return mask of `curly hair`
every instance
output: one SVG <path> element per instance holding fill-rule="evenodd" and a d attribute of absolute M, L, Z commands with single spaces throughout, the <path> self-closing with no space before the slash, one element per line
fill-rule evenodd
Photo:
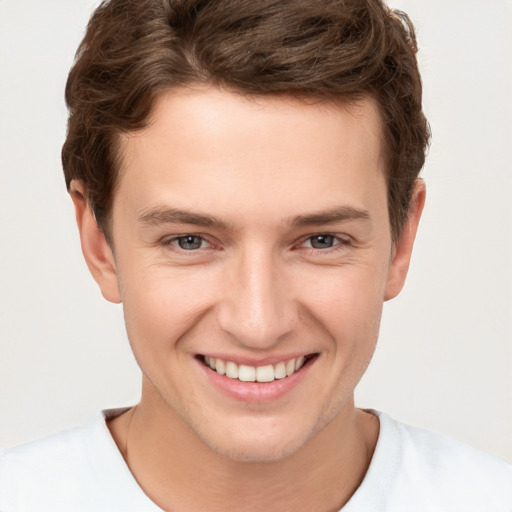
<path fill-rule="evenodd" d="M 99 225 L 106 231 L 119 170 L 118 146 L 121 134 L 143 128 L 148 122 L 156 97 L 164 91 L 200 84 L 221 87 L 246 95 L 287 95 L 339 102 L 353 102 L 369 96 L 377 101 L 382 122 L 391 235 L 397 240 L 407 215 L 413 186 L 423 165 L 430 138 L 429 126 L 421 108 L 422 86 L 416 59 L 417 47 L 414 29 L 406 14 L 389 8 L 379 0 L 106 0 L 96 9 L 91 18 L 84 38 L 80 45 L 66 85 L 66 100 L 69 111 L 68 132 L 62 151 L 62 161 L 68 190 L 72 179 L 81 180 Z"/>

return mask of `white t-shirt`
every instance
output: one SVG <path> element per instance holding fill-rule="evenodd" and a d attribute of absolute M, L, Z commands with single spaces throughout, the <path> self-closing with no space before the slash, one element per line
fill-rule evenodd
<path fill-rule="evenodd" d="M 512 465 L 502 460 L 477 451 L 467 446 L 442 436 L 398 423 L 382 413 L 371 411 L 379 417 L 380 431 L 376 449 L 366 476 L 356 492 L 341 511 L 348 512 L 512 512 Z M 134 479 L 107 428 L 105 419 L 119 414 L 122 410 L 109 410 L 102 413 L 86 424 L 0 453 L 0 512 L 161 512 L 160 508 L 147 497 Z"/>

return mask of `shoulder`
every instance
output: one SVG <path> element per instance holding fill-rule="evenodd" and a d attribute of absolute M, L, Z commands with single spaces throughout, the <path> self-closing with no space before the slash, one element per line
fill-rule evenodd
<path fill-rule="evenodd" d="M 28 442 L 22 445 L 12 448 L 6 449 L 0 452 L 0 467 L 2 470 L 7 466 L 12 467 L 16 465 L 27 465 L 35 467 L 47 467 L 50 456 L 52 460 L 59 461 L 65 459 L 74 460 L 85 451 L 85 439 L 90 425 L 71 428 L 35 441 Z"/>
<path fill-rule="evenodd" d="M 73 492 L 71 481 L 79 475 L 84 481 L 84 485 L 88 484 L 87 479 L 95 472 L 91 471 L 91 461 L 89 451 L 89 445 L 92 439 L 96 425 L 101 419 L 96 419 L 81 427 L 77 427 L 13 448 L 0 452 L 0 510 L 29 510 L 33 499 L 45 500 L 44 496 L 54 496 L 58 499 L 64 499 L 65 495 Z"/>
<path fill-rule="evenodd" d="M 428 431 L 420 428 L 402 424 L 389 419 L 391 426 L 397 430 L 401 442 L 403 462 L 413 468 L 434 470 L 431 478 L 448 480 L 454 484 L 458 482 L 466 486 L 471 482 L 490 488 L 510 490 L 512 485 L 512 465 L 504 460 L 473 448 L 463 443 L 446 436 Z"/>
<path fill-rule="evenodd" d="M 512 465 L 501 459 L 479 451 L 448 437 L 397 422 L 382 413 L 376 413 L 380 419 L 381 431 L 374 458 L 370 469 L 375 461 L 374 471 L 386 474 L 388 498 L 406 507 L 412 503 L 421 505 L 423 510 L 441 511 L 446 510 L 482 511 L 512 511 Z"/>
<path fill-rule="evenodd" d="M 76 512 L 88 511 L 139 510 L 158 510 L 139 489 L 107 428 L 104 414 L 99 414 L 90 421 L 83 425 L 13 448 L 0 452 L 0 511 L 5 512 L 17 511 L 60 512 L 72 510 Z"/>

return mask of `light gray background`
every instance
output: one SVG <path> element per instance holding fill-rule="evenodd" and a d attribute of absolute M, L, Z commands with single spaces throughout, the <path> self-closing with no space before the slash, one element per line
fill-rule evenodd
<path fill-rule="evenodd" d="M 410 13 L 417 26 L 425 91 L 425 109 L 435 136 L 424 175 L 428 188 L 428 200 L 406 289 L 400 297 L 385 306 L 380 343 L 371 366 L 356 392 L 359 405 L 384 410 L 398 419 L 450 435 L 482 449 L 512 460 L 512 265 L 512 172 L 511 168 L 512 70 L 512 2 L 508 0 L 396 0 L 391 3 Z M 65 192 L 59 155 L 65 132 L 66 113 L 63 100 L 64 82 L 91 9 L 97 2 L 89 0 L 0 0 L 0 448 L 22 442 L 84 421 L 101 408 L 136 403 L 141 379 L 126 340 L 120 307 L 104 302 L 82 259 L 70 201 Z"/>

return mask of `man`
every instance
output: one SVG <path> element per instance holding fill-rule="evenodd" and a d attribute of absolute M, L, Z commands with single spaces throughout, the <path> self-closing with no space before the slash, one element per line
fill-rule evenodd
<path fill-rule="evenodd" d="M 378 1 L 194 1 L 116 0 L 103 3 L 93 16 L 68 81 L 66 95 L 71 116 L 62 158 L 67 184 L 74 203 L 85 259 L 106 300 L 123 303 L 129 340 L 144 377 L 140 404 L 127 410 L 109 411 L 84 426 L 5 453 L 0 460 L 0 510 L 295 510 L 511 510 L 511 466 L 441 437 L 398 424 L 380 412 L 356 410 L 352 394 L 375 349 L 383 302 L 396 296 L 403 286 L 425 197 L 424 183 L 418 178 L 430 134 L 421 109 L 421 84 L 415 58 L 414 33 L 406 17 L 390 11 Z"/>

